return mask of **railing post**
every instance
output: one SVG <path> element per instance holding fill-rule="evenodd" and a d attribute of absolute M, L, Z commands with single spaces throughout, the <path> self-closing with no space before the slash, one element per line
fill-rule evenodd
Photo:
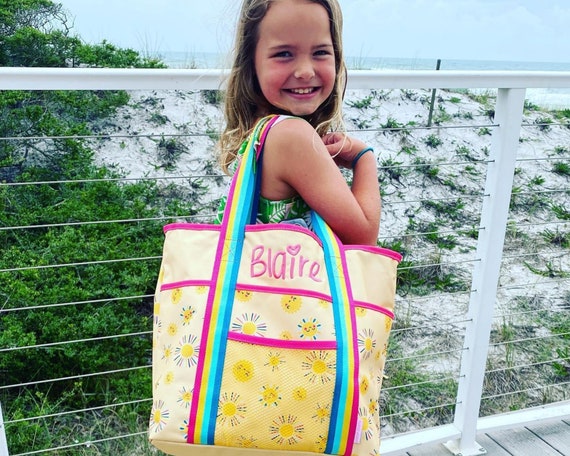
<path fill-rule="evenodd" d="M 0 405 L 0 456 L 7 456 L 9 455 L 6 436 L 5 427 L 3 418 L 1 402 Z"/>
<path fill-rule="evenodd" d="M 436 94 L 436 88 L 432 89 L 431 99 L 428 118 L 427 127 L 431 127 L 435 102 Z M 442 59 L 438 59 L 436 65 L 436 71 L 440 70 L 441 60 Z"/>
<path fill-rule="evenodd" d="M 474 268 L 464 344 L 461 364 L 454 423 L 461 433 L 461 439 L 447 442 L 445 446 L 455 455 L 470 456 L 485 454 L 486 450 L 476 443 L 477 428 L 494 308 L 499 277 L 509 208 L 524 104 L 526 89 L 498 89 L 495 113 L 495 122 L 498 126 L 493 133 L 481 217 L 481 229 L 479 233 L 476 256 L 478 260 Z"/>

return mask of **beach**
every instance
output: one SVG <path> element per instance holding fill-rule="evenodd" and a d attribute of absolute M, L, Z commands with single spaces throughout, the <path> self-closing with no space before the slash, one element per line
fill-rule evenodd
<path fill-rule="evenodd" d="M 415 367 L 433 375 L 456 375 L 461 351 L 464 315 L 467 311 L 487 163 L 494 126 L 494 99 L 491 93 L 437 90 L 431 128 L 427 126 L 432 90 L 352 90 L 347 93 L 344 106 L 346 129 L 373 146 L 377 158 L 383 205 L 379 237 L 381 244 L 402 251 L 407 265 L 418 268 L 413 280 L 425 280 L 425 287 L 412 290 L 402 288 L 398 294 L 395 329 L 402 332 L 398 348 L 403 356 L 446 347 L 446 354 L 423 357 Z M 556 169 L 556 164 L 568 164 L 570 157 L 570 127 L 553 114 L 527 101 L 520 135 L 513 194 L 496 306 L 496 332 L 506 323 L 532 329 L 533 334 L 549 331 L 537 324 L 534 313 L 518 315 L 520 302 L 532 303 L 533 312 L 567 313 L 570 303 L 567 280 L 562 280 L 570 274 L 570 257 L 567 244 L 548 241 L 545 233 L 557 233 L 567 240 L 569 222 L 558 217 L 570 208 L 570 176 Z M 120 109 L 114 119 L 99 128 L 98 134 L 110 136 L 91 140 L 98 164 L 114 167 L 130 179 L 156 178 L 160 185 L 176 185 L 184 198 L 190 198 L 203 208 L 202 213 L 182 220 L 205 222 L 210 220 L 229 180 L 220 173 L 215 157 L 216 140 L 223 125 L 221 105 L 213 92 L 133 91 L 129 105 Z M 425 426 L 415 424 L 410 417 L 386 424 L 386 434 Z M 490 352 L 491 365 L 501 365 L 505 348 L 495 347 Z M 523 350 L 515 356 L 520 363 L 533 363 L 530 352 Z M 529 373 L 525 378 L 531 383 L 540 373 Z M 529 401 L 539 400 L 538 394 Z"/>

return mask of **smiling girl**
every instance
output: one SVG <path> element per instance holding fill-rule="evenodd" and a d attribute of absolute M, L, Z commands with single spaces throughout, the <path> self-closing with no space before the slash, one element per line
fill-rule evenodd
<path fill-rule="evenodd" d="M 342 48 L 342 14 L 337 0 L 244 0 L 238 25 L 234 61 L 228 81 L 225 107 L 226 127 L 221 138 L 221 165 L 227 173 L 234 171 L 241 146 L 258 120 L 270 114 L 277 114 L 281 116 L 272 127 L 265 142 L 258 222 L 263 223 L 278 223 L 293 219 L 302 219 L 310 226 L 310 208 L 319 213 L 343 243 L 377 245 L 380 217 L 380 198 L 375 154 L 365 143 L 340 132 L 343 126 L 341 109 L 346 81 L 346 71 Z M 352 184 L 348 185 L 339 167 L 353 169 Z M 225 200 L 221 204 L 221 215 Z"/>

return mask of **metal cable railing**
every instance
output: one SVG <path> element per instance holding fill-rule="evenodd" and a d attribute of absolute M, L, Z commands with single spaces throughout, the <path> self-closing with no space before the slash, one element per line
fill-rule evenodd
<path fill-rule="evenodd" d="M 359 135 L 364 134 L 382 150 L 388 150 L 397 165 L 379 156 L 379 180 L 387 191 L 383 198 L 383 209 L 388 214 L 405 213 L 400 224 L 388 224 L 381 241 L 403 248 L 405 261 L 399 269 L 401 284 L 386 370 L 382 399 L 390 403 L 388 409 L 381 412 L 382 422 L 390 422 L 396 434 L 405 431 L 406 418 L 413 414 L 416 423 L 426 422 L 444 425 L 451 422 L 455 413 L 467 404 L 458 390 L 467 377 L 461 373 L 461 360 L 471 348 L 464 346 L 465 336 L 476 320 L 468 309 L 470 301 L 482 293 L 473 280 L 474 270 L 487 259 L 476 251 L 477 238 L 495 230 L 481 217 L 482 205 L 494 196 L 485 185 L 487 169 L 496 165 L 496 158 L 478 150 L 469 158 L 453 154 L 458 144 L 451 143 L 440 146 L 436 156 L 414 162 L 415 156 L 399 151 L 401 135 L 418 133 L 415 143 L 431 150 L 422 143 L 421 133 L 454 131 L 476 136 L 479 129 L 500 130 L 502 123 L 453 118 L 445 123 L 431 127 L 416 126 L 355 128 L 348 130 Z M 529 310 L 517 307 L 519 297 L 530 300 L 538 286 L 563 287 L 541 297 L 545 305 L 560 305 L 560 312 L 568 312 L 570 297 L 563 292 L 569 278 L 533 276 L 523 262 L 538 255 L 544 264 L 560 256 L 561 252 L 548 250 L 545 243 L 534 242 L 533 251 L 515 252 L 507 241 L 507 247 L 501 258 L 503 269 L 517 265 L 521 272 L 516 283 L 499 283 L 497 288 L 500 310 L 492 316 L 490 356 L 499 356 L 484 374 L 490 378 L 520 371 L 551 369 L 553 364 L 569 362 L 565 352 L 540 359 L 530 352 L 504 362 L 504 351 L 519 351 L 526 343 L 564 349 L 570 334 L 554 321 L 539 334 L 516 336 L 516 323 L 508 340 L 498 340 L 493 332 L 501 328 L 501 320 L 522 320 L 534 326 L 540 308 Z M 91 296 L 57 300 L 56 294 L 22 303 L 12 303 L 4 291 L 0 289 L 0 317 L 36 318 L 64 310 L 97 312 L 107 306 L 131 305 L 147 319 L 144 328 L 120 332 L 111 327 L 106 334 L 80 334 L 65 341 L 24 339 L 20 345 L 0 345 L 0 354 L 12 356 L 33 352 L 62 352 L 77 345 L 86 348 L 120 339 L 124 342 L 145 339 L 147 347 L 150 343 L 153 294 L 145 289 L 122 296 Z M 0 235 L 77 230 L 79 241 L 81 232 L 115 224 L 130 225 L 163 222 L 174 219 L 209 220 L 215 213 L 205 206 L 204 213 L 61 221 L 41 220 L 33 224 L 9 224 L 0 226 Z M 107 268 L 126 263 L 158 263 L 160 255 L 141 255 L 137 252 L 114 259 L 109 251 L 106 259 L 47 258 L 43 263 L 19 261 L 0 267 L 0 274 L 19 278 L 24 275 L 57 274 L 64 268 L 72 270 L 84 281 L 81 270 L 96 267 Z M 68 404 L 44 414 L 12 417 L 12 404 L 2 401 L 8 433 L 17 426 L 39 420 L 46 430 L 77 414 L 93 414 L 94 419 L 125 406 L 138 410 L 148 408 L 150 397 L 108 399 L 102 395 L 89 406 L 71 409 Z M 70 370 L 68 375 L 56 378 L 12 381 L 0 385 L 0 398 L 10 397 L 16 390 L 50 388 L 102 378 L 110 385 L 119 383 L 123 376 L 150 371 L 150 356 L 146 365 L 106 367 L 85 373 Z M 27 187 L 38 188 L 72 185 L 111 184 L 127 185 L 146 180 L 161 185 L 196 180 L 211 182 L 224 176 L 199 172 L 183 176 L 173 168 L 162 176 L 89 178 L 0 183 L 0 190 L 5 193 Z M 54 452 L 136 438 L 143 440 L 146 433 L 142 419 L 142 429 L 93 438 L 89 435 L 78 437 L 77 442 L 52 440 L 50 448 L 28 448 L 22 455 Z M 115 139 L 129 141 L 150 137 L 181 138 L 209 138 L 208 133 L 180 133 L 98 134 L 91 136 L 61 136 L 18 138 L 1 138 L 0 142 Z M 545 380 L 546 384 L 533 388 L 521 381 L 515 389 L 497 393 L 486 389 L 480 400 L 497 403 L 495 413 L 501 413 L 502 401 L 513 395 L 523 396 L 538 389 L 563 388 L 568 382 L 561 380 Z M 557 187 L 520 189 L 515 196 L 519 198 L 549 199 L 563 208 L 568 207 L 569 189 L 562 179 Z M 543 227 L 565 230 L 568 220 L 521 217 L 514 206 L 507 217 L 519 230 Z M 516 166 L 529 167 L 567 160 L 565 156 L 517 157 Z M 542 127 L 565 128 L 567 123 L 521 122 L 527 134 Z M 431 391 L 436 384 L 442 395 L 430 403 L 429 396 L 410 398 L 409 390 Z M 478 167 L 462 189 L 450 184 L 469 167 Z M 416 197 L 409 194 L 420 178 L 429 183 Z M 391 174 L 401 174 L 402 187 L 395 186 Z M 447 236 L 461 241 L 453 245 L 443 242 Z M 452 215 L 444 213 L 446 205 L 457 211 Z M 528 404 L 535 404 L 533 395 L 529 394 Z M 464 207 L 452 206 L 459 200 L 463 201 Z"/>

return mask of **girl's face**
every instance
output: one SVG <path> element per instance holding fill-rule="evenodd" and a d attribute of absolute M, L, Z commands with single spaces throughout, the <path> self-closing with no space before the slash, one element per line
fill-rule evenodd
<path fill-rule="evenodd" d="M 279 109 L 298 116 L 311 115 L 327 99 L 333 90 L 336 76 L 334 50 L 330 30 L 330 22 L 327 12 L 323 6 L 306 0 L 278 0 L 273 2 L 259 25 L 259 34 L 255 54 L 255 70 L 262 93 L 270 104 Z"/>

